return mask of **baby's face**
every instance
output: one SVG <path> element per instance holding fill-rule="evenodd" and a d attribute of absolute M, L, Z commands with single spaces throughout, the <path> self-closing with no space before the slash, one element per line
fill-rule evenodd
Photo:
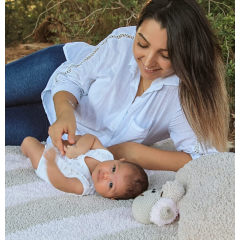
<path fill-rule="evenodd" d="M 97 166 L 92 173 L 92 177 L 95 189 L 98 193 L 104 197 L 109 198 L 114 198 L 114 196 L 120 196 L 124 194 L 126 189 L 124 177 L 130 174 L 131 173 L 131 169 L 128 164 L 123 164 L 122 161 L 116 160 L 112 160 L 108 161 L 100 162 Z"/>

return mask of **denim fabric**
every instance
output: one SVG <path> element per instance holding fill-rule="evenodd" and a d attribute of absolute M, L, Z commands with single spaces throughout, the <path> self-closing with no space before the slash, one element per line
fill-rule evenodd
<path fill-rule="evenodd" d="M 57 45 L 38 51 L 23 58 L 8 64 L 5 67 L 5 145 L 20 145 L 26 136 L 32 136 L 36 138 L 40 141 L 45 141 L 48 135 L 49 121 L 42 105 L 41 93 L 46 86 L 49 79 L 56 68 L 66 61 L 66 60 L 63 50 L 63 44 Z"/>

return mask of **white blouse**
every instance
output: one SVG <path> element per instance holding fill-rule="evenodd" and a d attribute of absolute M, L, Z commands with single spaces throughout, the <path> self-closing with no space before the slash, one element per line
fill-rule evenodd
<path fill-rule="evenodd" d="M 179 99 L 179 78 L 175 75 L 164 78 L 159 78 L 153 81 L 151 85 L 142 95 L 135 98 L 137 92 L 140 79 L 140 71 L 137 63 L 134 58 L 132 49 L 137 27 L 133 26 L 129 27 L 125 27 L 114 30 L 110 35 L 96 46 L 92 46 L 84 42 L 67 43 L 64 47 L 64 52 L 67 60 L 55 70 L 42 94 L 43 105 L 51 125 L 56 119 L 53 98 L 54 94 L 59 91 L 66 91 L 70 92 L 77 98 L 78 104 L 75 109 L 75 114 L 77 126 L 76 134 L 82 135 L 88 133 L 97 136 L 105 147 L 124 142 L 131 141 L 148 145 L 166 139 L 170 137 L 173 141 L 177 150 L 189 153 L 193 159 L 197 158 L 204 154 L 217 153 L 216 149 L 209 149 L 205 151 L 201 148 L 195 134 L 189 124 L 183 112 Z M 51 141 L 50 136 L 46 142 Z M 67 139 L 66 134 L 62 139 Z"/>

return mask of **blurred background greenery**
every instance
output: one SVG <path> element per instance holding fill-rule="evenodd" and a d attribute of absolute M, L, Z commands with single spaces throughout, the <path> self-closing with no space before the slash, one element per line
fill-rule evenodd
<path fill-rule="evenodd" d="M 84 41 L 90 44 L 95 45 L 112 32 L 116 28 L 124 26 L 136 25 L 136 19 L 140 10 L 147 0 L 59 0 L 5 0 L 5 41 L 6 47 L 21 43 L 42 42 L 48 42 L 54 44 L 64 43 L 72 41 Z M 219 40 L 223 53 L 223 57 L 226 68 L 226 84 L 229 96 L 229 101 L 232 117 L 235 113 L 235 4 L 234 0 L 221 0 L 221 2 L 212 0 L 197 0 L 204 10 L 206 15 L 211 23 L 213 29 Z"/>

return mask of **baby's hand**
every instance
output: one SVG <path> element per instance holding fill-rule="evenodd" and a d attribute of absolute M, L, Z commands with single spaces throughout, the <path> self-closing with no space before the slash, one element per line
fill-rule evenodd
<path fill-rule="evenodd" d="M 63 145 L 66 146 L 71 145 L 73 145 L 69 143 L 68 140 L 62 140 Z"/>
<path fill-rule="evenodd" d="M 50 149 L 46 149 L 43 154 L 43 155 L 47 161 L 47 165 L 49 166 L 50 165 L 56 164 L 55 161 L 57 154 L 56 150 L 53 148 L 48 148 Z"/>
<path fill-rule="evenodd" d="M 69 146 L 64 146 L 64 150 L 66 154 L 65 154 L 69 159 L 76 158 L 82 153 L 79 153 L 79 149 L 75 146 L 73 146 L 67 145 Z"/>

